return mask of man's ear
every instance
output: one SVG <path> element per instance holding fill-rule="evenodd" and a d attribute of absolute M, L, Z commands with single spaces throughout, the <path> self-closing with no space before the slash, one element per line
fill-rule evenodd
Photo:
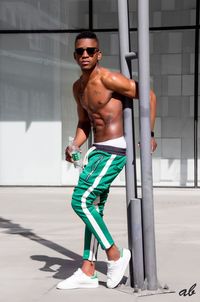
<path fill-rule="evenodd" d="M 76 61 L 76 53 L 74 51 L 73 56 Z"/>
<path fill-rule="evenodd" d="M 98 51 L 98 56 L 97 57 L 99 62 L 102 58 L 102 52 L 100 51 Z"/>

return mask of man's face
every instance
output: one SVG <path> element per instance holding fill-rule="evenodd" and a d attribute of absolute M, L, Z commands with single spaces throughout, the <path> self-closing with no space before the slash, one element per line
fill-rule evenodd
<path fill-rule="evenodd" d="M 98 42 L 94 39 L 90 39 L 86 38 L 84 39 L 80 39 L 76 41 L 75 48 L 74 57 L 80 67 L 82 71 L 90 70 L 94 68 L 97 63 L 101 58 L 101 53 L 98 48 Z"/>

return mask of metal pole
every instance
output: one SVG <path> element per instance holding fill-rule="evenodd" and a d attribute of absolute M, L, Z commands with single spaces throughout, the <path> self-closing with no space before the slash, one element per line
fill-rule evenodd
<path fill-rule="evenodd" d="M 195 39 L 195 50 L 194 77 L 194 185 L 197 189 L 198 183 L 198 111 L 199 113 L 198 106 L 199 108 L 198 101 L 198 96 L 199 92 L 198 92 L 199 64 L 199 48 L 200 50 L 199 41 L 199 33 L 200 31 L 198 26 L 199 24 L 200 18 L 199 20 L 200 14 L 200 5 L 199 0 L 197 0 L 196 3 L 196 20 Z"/>
<path fill-rule="evenodd" d="M 128 232 L 128 238 L 129 248 L 132 253 L 132 257 L 130 263 L 130 282 L 132 287 L 142 288 L 144 281 L 143 254 L 142 235 L 142 228 L 141 221 L 139 218 L 141 215 L 141 203 L 139 199 L 137 199 L 136 176 L 135 157 L 134 141 L 133 106 L 133 100 L 126 98 L 124 106 L 124 130 L 127 147 L 126 181 L 127 214 Z M 127 63 L 128 58 L 132 58 L 135 54 L 129 52 L 130 45 L 129 44 L 129 37 L 128 14 L 128 5 L 126 0 L 118 0 L 118 10 L 119 32 L 120 57 L 121 71 L 126 77 L 131 78 L 130 59 Z M 133 221 L 136 216 L 135 213 L 136 211 L 138 215 L 138 220 Z"/>
<path fill-rule="evenodd" d="M 140 129 L 141 161 L 142 195 L 142 207 L 143 229 L 145 274 L 147 285 L 147 289 L 152 290 L 158 289 L 156 265 L 155 236 L 154 225 L 154 209 L 153 200 L 152 177 L 152 163 L 150 141 L 151 140 L 150 133 L 150 109 L 149 102 L 150 88 L 149 57 L 149 0 L 138 0 L 138 47 L 139 69 L 139 97 L 140 119 Z"/>

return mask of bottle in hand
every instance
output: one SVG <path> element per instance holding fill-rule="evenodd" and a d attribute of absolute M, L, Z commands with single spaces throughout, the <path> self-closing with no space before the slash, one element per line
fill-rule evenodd
<path fill-rule="evenodd" d="M 73 138 L 71 137 L 69 138 L 70 154 L 72 158 L 73 162 L 75 168 L 80 167 L 82 167 L 81 160 L 81 152 L 79 147 L 75 144 L 74 145 Z"/>

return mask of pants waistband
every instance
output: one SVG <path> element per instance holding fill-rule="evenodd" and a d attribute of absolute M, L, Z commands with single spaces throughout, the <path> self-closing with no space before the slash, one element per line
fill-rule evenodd
<path fill-rule="evenodd" d="M 103 151 L 108 153 L 113 154 L 124 156 L 126 155 L 126 149 L 124 148 L 115 147 L 107 145 L 105 145 L 93 144 L 94 148 L 95 146 L 97 150 Z"/>

